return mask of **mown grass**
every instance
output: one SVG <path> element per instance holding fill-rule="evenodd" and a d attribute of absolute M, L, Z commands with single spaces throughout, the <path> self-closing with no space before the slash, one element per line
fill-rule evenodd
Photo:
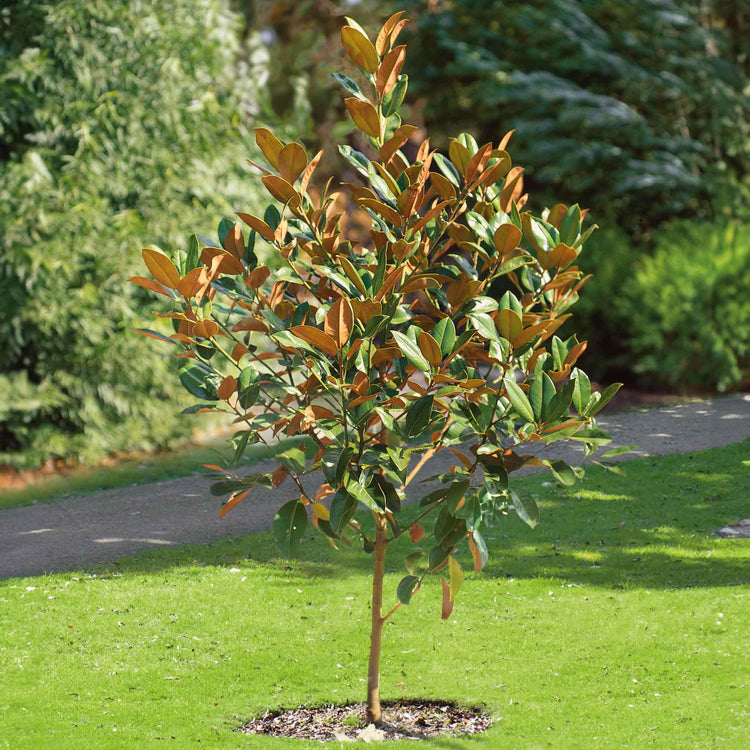
<path fill-rule="evenodd" d="M 746 514 L 750 483 L 746 443 L 692 455 L 651 458 L 628 463 L 626 478 L 591 470 L 583 486 L 559 492 L 540 475 L 522 481 L 540 496 L 544 519 L 533 531 L 511 516 L 490 534 L 491 562 L 483 575 L 469 573 L 449 621 L 440 621 L 439 581 L 433 576 L 410 606 L 398 611 L 386 629 L 382 670 L 383 698 L 433 697 L 486 705 L 495 722 L 483 737 L 446 739 L 421 745 L 438 748 L 744 747 L 747 739 L 748 639 L 748 540 L 716 539 L 713 530 Z M 368 557 L 353 548 L 335 552 L 319 537 L 306 540 L 298 561 L 280 560 L 267 533 L 209 544 L 145 553 L 90 571 L 0 582 L 0 748 L 216 747 L 313 748 L 320 744 L 238 734 L 236 726 L 267 709 L 363 699 L 368 627 Z M 403 548 L 391 548 L 386 586 L 391 601 L 403 571 Z"/>

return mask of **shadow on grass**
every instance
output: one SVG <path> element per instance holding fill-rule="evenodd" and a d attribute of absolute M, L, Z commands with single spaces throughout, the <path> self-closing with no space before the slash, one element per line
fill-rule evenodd
<path fill-rule="evenodd" d="M 748 581 L 747 566 L 750 539 L 717 539 L 714 531 L 733 519 L 750 514 L 745 499 L 750 496 L 749 471 L 742 461 L 750 441 L 733 446 L 694 454 L 644 459 L 628 463 L 626 477 L 589 469 L 585 482 L 572 488 L 554 488 L 546 475 L 525 477 L 519 482 L 538 496 L 542 522 L 532 530 L 510 512 L 503 523 L 485 531 L 491 559 L 483 574 L 491 577 L 552 578 L 572 583 L 615 588 L 665 589 L 740 585 Z M 116 570 L 123 573 L 150 572 L 190 566 L 232 566 L 249 560 L 276 576 L 332 578 L 371 573 L 372 557 L 363 553 L 357 542 L 336 552 L 320 534 L 304 540 L 297 561 L 281 560 L 271 534 L 267 532 L 213 542 L 145 553 L 103 567 L 100 574 Z M 403 538 L 389 548 L 388 571 L 397 574 L 407 574 L 401 560 L 414 548 Z M 471 569 L 471 560 L 463 545 L 457 554 L 465 569 Z M 416 516 L 416 507 L 407 510 Z"/>

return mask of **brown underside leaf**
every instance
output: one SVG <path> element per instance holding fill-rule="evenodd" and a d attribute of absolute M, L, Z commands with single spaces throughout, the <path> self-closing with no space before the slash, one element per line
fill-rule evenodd
<path fill-rule="evenodd" d="M 343 347 L 349 340 L 353 328 L 354 318 L 352 307 L 348 299 L 339 297 L 332 305 L 324 320 L 324 330 L 336 343 L 339 349 Z"/>

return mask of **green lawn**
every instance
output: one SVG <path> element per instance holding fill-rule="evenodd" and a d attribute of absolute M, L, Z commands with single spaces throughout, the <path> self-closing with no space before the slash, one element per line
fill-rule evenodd
<path fill-rule="evenodd" d="M 528 477 L 523 484 L 539 492 L 544 518 L 534 531 L 512 516 L 491 535 L 491 562 L 485 575 L 469 573 L 450 620 L 440 621 L 439 578 L 433 577 L 409 607 L 397 612 L 385 631 L 382 697 L 434 697 L 487 704 L 496 722 L 483 738 L 445 740 L 421 745 L 438 748 L 746 747 L 748 724 L 748 540 L 717 539 L 711 531 L 748 513 L 750 440 L 742 444 L 693 455 L 646 459 L 628 464 L 626 478 L 590 470 L 584 485 L 557 493 L 544 476 Z M 334 552 L 323 539 L 310 538 L 297 562 L 278 560 L 268 533 L 206 545 L 142 554 L 98 570 L 0 582 L 0 748 L 319 747 L 317 743 L 243 736 L 233 731 L 239 723 L 268 708 L 363 699 L 368 627 L 368 558 L 356 551 Z M 392 550 L 387 588 L 392 600 L 403 569 L 400 550 Z"/>

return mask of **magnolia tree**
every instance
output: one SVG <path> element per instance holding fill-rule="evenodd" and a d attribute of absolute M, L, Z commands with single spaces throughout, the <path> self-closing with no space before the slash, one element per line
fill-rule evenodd
<path fill-rule="evenodd" d="M 176 332 L 169 338 L 153 331 L 141 331 L 180 347 L 182 384 L 201 401 L 186 412 L 224 411 L 235 416 L 234 457 L 212 487 L 214 494 L 227 496 L 220 517 L 243 501 L 255 486 L 267 490 L 292 481 L 300 496 L 279 508 L 272 526 L 282 552 L 291 556 L 311 524 L 335 545 L 355 539 L 373 556 L 371 630 L 367 691 L 367 720 L 380 723 L 379 664 L 383 624 L 418 591 L 426 574 L 442 570 L 442 617 L 448 617 L 465 576 L 454 554 L 466 542 L 477 573 L 487 564 L 488 552 L 482 533 L 511 509 L 533 527 L 538 509 L 529 492 L 513 487 L 508 477 L 523 466 L 547 467 L 562 485 L 572 485 L 582 470 L 520 452 L 524 445 L 570 439 L 582 442 L 589 456 L 610 437 L 594 425 L 594 417 L 620 386 L 593 393 L 588 376 L 574 365 L 587 344 L 556 336 L 585 279 L 575 262 L 593 227 L 583 232 L 580 207 L 559 204 L 537 216 L 526 210 L 521 167 L 514 167 L 506 149 L 510 136 L 479 146 L 469 134 L 458 135 L 446 156 L 431 149 L 429 138 L 403 149 L 418 129 L 402 122 L 398 112 L 406 91 L 405 48 L 395 43 L 406 21 L 399 12 L 387 21 L 374 41 L 350 18 L 340 33 L 344 49 L 361 74 L 360 82 L 337 72 L 351 119 L 369 142 L 364 154 L 345 144 L 338 150 L 362 177 L 359 185 L 346 185 L 350 199 L 372 219 L 367 242 L 357 243 L 342 230 L 342 190 L 310 186 L 321 153 L 310 159 L 301 143 L 284 143 L 265 127 L 256 129 L 257 143 L 268 163 L 255 165 L 273 202 L 262 217 L 239 212 L 240 223 L 221 221 L 218 244 L 195 234 L 173 261 L 155 248 L 142 251 L 151 276 L 133 281 L 173 300 Z M 275 472 L 241 475 L 233 471 L 247 445 L 298 436 L 301 442 L 279 454 Z M 384 567 L 388 546 L 404 536 L 414 545 L 391 606 L 384 609 Z M 405 488 L 429 458 L 440 451 L 448 454 L 450 468 L 436 478 L 439 485 L 406 508 Z M 273 249 L 275 272 L 257 262 L 254 249 L 260 239 Z M 320 489 L 308 493 L 301 478 L 321 471 Z"/>

